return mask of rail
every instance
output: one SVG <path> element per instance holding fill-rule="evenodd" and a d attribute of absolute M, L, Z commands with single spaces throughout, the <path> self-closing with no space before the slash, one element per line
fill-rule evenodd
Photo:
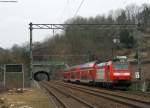
<path fill-rule="evenodd" d="M 59 98 L 58 98 L 57 94 L 53 92 L 52 94 L 52 90 L 50 91 L 51 90 L 47 87 L 50 87 L 54 89 L 56 89 L 54 90 L 66 96 L 66 98 L 67 96 L 70 101 L 70 97 L 71 98 L 84 105 L 85 108 L 95 108 L 97 107 L 85 101 L 74 95 L 72 95 L 72 94 L 62 90 L 51 84 L 47 82 L 42 82 L 41 85 L 54 96 L 55 96 L 60 103 L 63 104 L 64 108 L 71 108 L 73 107 L 69 107 L 65 102 L 66 101 L 64 101 Z"/>
<path fill-rule="evenodd" d="M 64 87 L 70 88 L 84 92 L 87 92 L 85 93 L 91 94 L 96 96 L 101 97 L 112 100 L 116 102 L 117 102 L 128 105 L 133 107 L 140 108 L 150 108 L 150 102 L 146 102 L 142 100 L 138 100 L 136 99 L 123 96 L 113 94 L 104 92 L 102 92 L 92 89 L 85 87 L 87 88 L 79 86 L 75 85 L 74 85 L 63 83 L 58 82 L 56 83 L 62 86 L 66 86 Z"/>

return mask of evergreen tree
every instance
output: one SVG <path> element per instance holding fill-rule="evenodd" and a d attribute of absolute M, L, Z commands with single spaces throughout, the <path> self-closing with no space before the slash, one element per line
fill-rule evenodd
<path fill-rule="evenodd" d="M 132 34 L 127 30 L 122 30 L 120 33 L 120 39 L 121 45 L 122 43 L 124 47 L 129 49 L 134 47 L 135 43 L 135 40 Z"/>

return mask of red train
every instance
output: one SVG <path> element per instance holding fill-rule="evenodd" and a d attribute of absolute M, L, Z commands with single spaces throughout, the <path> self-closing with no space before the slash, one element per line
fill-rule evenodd
<path fill-rule="evenodd" d="M 65 81 L 80 83 L 89 83 L 101 86 L 110 87 L 124 87 L 126 88 L 130 86 L 132 77 L 131 67 L 129 63 L 125 61 L 112 61 L 102 62 L 94 61 L 92 62 L 91 62 L 75 66 L 73 66 L 65 70 L 64 69 L 63 76 Z"/>

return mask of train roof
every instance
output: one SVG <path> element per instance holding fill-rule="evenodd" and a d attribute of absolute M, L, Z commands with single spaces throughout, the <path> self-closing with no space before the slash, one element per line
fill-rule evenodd
<path fill-rule="evenodd" d="M 84 64 L 79 65 L 80 68 L 87 68 L 94 67 L 94 66 L 96 63 L 96 61 L 91 61 L 93 62 L 89 62 Z"/>
<path fill-rule="evenodd" d="M 91 68 L 95 66 L 97 64 L 101 66 L 102 65 L 107 65 L 111 62 L 110 61 L 106 62 L 92 61 L 93 62 L 90 62 L 83 64 L 72 66 L 66 69 L 67 71 L 68 69 L 71 70 L 76 69 L 87 68 Z"/>
<path fill-rule="evenodd" d="M 94 66 L 96 63 L 96 61 L 91 61 L 93 62 L 90 62 L 83 64 L 72 66 L 66 69 L 67 71 L 69 69 L 70 70 L 83 68 L 87 68 L 94 67 Z"/>
<path fill-rule="evenodd" d="M 126 61 L 112 60 L 110 60 L 103 62 L 99 60 L 95 60 L 97 61 L 93 61 L 86 63 L 82 64 L 69 67 L 65 69 L 65 71 L 70 70 L 78 69 L 85 68 L 91 68 L 95 66 L 95 65 L 100 66 L 111 65 L 109 64 L 116 63 L 125 63 Z"/>

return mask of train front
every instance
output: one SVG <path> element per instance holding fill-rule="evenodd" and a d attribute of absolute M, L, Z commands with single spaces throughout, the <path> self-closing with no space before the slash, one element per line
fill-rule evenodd
<path fill-rule="evenodd" d="M 112 63 L 111 74 L 111 78 L 113 81 L 114 86 L 121 87 L 126 87 L 130 86 L 131 82 L 132 72 L 131 73 L 131 68 L 130 64 L 126 61 L 121 62 L 119 61 L 113 61 Z"/>

